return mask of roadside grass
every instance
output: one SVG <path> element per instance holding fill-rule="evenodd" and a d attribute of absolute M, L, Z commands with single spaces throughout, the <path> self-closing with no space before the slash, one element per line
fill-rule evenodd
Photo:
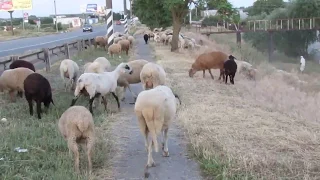
<path fill-rule="evenodd" d="M 0 31 L 0 41 L 10 40 L 22 38 L 31 37 L 37 37 L 47 35 L 54 34 L 57 32 L 53 31 L 40 31 L 27 29 L 26 30 L 16 29 L 15 28 L 14 33 L 16 35 L 12 36 L 12 31 Z"/>
<path fill-rule="evenodd" d="M 82 175 L 78 177 L 74 172 L 74 158 L 69 156 L 67 144 L 60 134 L 57 125 L 59 119 L 62 113 L 69 108 L 73 97 L 73 91 L 65 92 L 59 71 L 60 61 L 52 65 L 51 72 L 47 73 L 43 70 L 36 71 L 45 76 L 51 84 L 55 106 L 50 105 L 48 114 L 42 114 L 42 119 L 38 120 L 35 112 L 34 116 L 30 116 L 27 102 L 25 99 L 17 98 L 17 102 L 11 104 L 7 93 L 0 94 L 0 118 L 6 118 L 8 122 L 0 122 L 0 179 L 4 180 L 15 179 L 64 179 L 68 180 L 75 179 L 89 179 L 86 177 L 87 165 L 87 159 L 81 148 L 80 159 L 80 170 Z M 108 170 L 110 155 L 112 148 L 112 139 L 108 138 L 110 135 L 110 123 L 121 116 L 121 112 L 119 113 L 114 99 L 110 98 L 108 102 L 108 109 L 106 113 L 102 105 L 94 109 L 94 120 L 96 128 L 96 143 L 93 156 L 93 174 L 92 178 L 96 179 L 103 174 L 100 179 L 107 177 L 110 173 Z M 71 58 L 78 63 L 81 73 L 83 72 L 83 66 L 86 62 L 93 61 L 96 57 L 105 56 L 110 61 L 112 65 L 116 65 L 123 61 L 127 60 L 128 56 L 122 55 L 121 59 L 117 58 L 113 59 L 109 57 L 106 52 L 100 49 L 88 49 Z M 76 104 L 88 107 L 88 100 L 85 98 L 80 98 Z M 20 153 L 13 151 L 17 147 L 28 149 L 28 152 Z"/>
<path fill-rule="evenodd" d="M 320 155 L 318 151 L 320 146 L 318 142 L 320 129 L 319 118 L 320 98 L 318 77 L 311 74 L 300 75 L 294 72 L 287 75 L 279 72 L 268 63 L 266 55 L 253 49 L 249 44 L 243 45 L 241 52 L 236 46 L 235 41 L 227 36 L 218 38 L 214 36 L 214 41 L 210 41 L 206 38 L 198 34 L 192 37 L 203 37 L 206 46 L 196 51 L 185 51 L 177 53 L 170 52 L 170 46 L 156 46 L 153 41 L 149 44 L 155 48 L 158 63 L 164 67 L 167 74 L 167 83 L 180 97 L 182 105 L 178 110 L 176 121 L 186 130 L 186 135 L 190 142 L 190 150 L 199 162 L 201 168 L 208 179 L 320 179 L 318 171 Z M 221 50 L 234 55 L 250 62 L 258 69 L 259 75 L 256 81 L 247 80 L 242 74 L 237 74 L 235 78 L 235 85 L 226 85 L 217 81 L 219 70 L 213 70 L 214 80 L 206 72 L 206 78 L 202 79 L 202 73 L 198 72 L 193 78 L 188 77 L 188 72 L 197 55 L 208 50 Z"/>

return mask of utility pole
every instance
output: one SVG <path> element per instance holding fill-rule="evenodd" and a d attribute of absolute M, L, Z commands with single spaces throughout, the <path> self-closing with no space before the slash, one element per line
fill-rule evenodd
<path fill-rule="evenodd" d="M 13 20 L 12 13 L 15 11 L 7 11 L 10 13 L 11 27 L 12 35 L 14 36 L 13 24 Z"/>
<path fill-rule="evenodd" d="M 124 8 L 124 21 L 125 19 L 124 26 L 124 34 L 127 34 L 128 32 L 128 25 L 127 27 L 128 23 L 128 14 L 126 4 L 126 0 L 123 0 Z"/>
<path fill-rule="evenodd" d="M 113 31 L 113 15 L 112 4 L 112 0 L 106 0 L 107 16 L 107 30 L 108 42 L 108 46 L 112 45 L 113 43 L 114 38 Z"/>
<path fill-rule="evenodd" d="M 55 16 L 55 20 L 56 28 L 56 32 L 58 32 L 58 28 L 57 17 L 56 4 L 56 0 L 54 0 Z"/>

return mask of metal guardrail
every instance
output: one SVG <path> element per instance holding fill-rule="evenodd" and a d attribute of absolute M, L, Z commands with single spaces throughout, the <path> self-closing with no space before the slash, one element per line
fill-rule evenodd
<path fill-rule="evenodd" d="M 27 61 L 32 62 L 30 63 L 35 64 L 42 61 L 46 64 L 46 72 L 50 71 L 51 64 L 51 60 L 50 59 L 55 56 L 59 56 L 59 52 L 61 55 L 61 53 L 65 55 L 66 59 L 70 59 L 70 49 L 75 49 L 78 51 L 83 51 L 84 48 L 85 50 L 88 45 L 90 48 L 94 41 L 93 37 L 88 39 L 81 39 L 70 43 L 66 43 L 62 45 L 57 46 L 50 48 L 45 48 L 32 50 L 32 52 L 27 52 L 20 55 L 14 55 L 3 57 L 0 58 L 0 67 L 2 66 L 4 71 L 5 70 L 9 68 L 7 67 L 11 64 L 10 63 L 16 60 L 23 59 L 25 60 L 28 59 Z"/>

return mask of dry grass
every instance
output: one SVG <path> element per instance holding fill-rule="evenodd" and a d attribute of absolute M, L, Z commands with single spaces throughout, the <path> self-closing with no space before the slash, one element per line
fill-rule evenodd
<path fill-rule="evenodd" d="M 319 85 L 314 85 L 314 75 L 300 75 L 294 72 L 288 75 L 279 72 L 266 62 L 267 56 L 251 48 L 239 50 L 235 48 L 235 44 L 223 44 L 219 38 L 217 42 L 204 41 L 208 48 L 225 51 L 246 60 L 258 67 L 259 77 L 256 82 L 248 80 L 238 73 L 235 78 L 235 85 L 233 86 L 218 82 L 218 70 L 214 70 L 215 81 L 211 79 L 207 72 L 205 80 L 202 77 L 202 73 L 198 72 L 193 79 L 188 76 L 188 71 L 197 54 L 209 50 L 204 48 L 197 52 L 188 52 L 174 53 L 170 52 L 169 47 L 155 47 L 158 63 L 164 66 L 168 76 L 168 83 L 181 97 L 183 105 L 179 111 L 177 120 L 186 130 L 191 146 L 199 160 L 203 171 L 212 179 L 319 179 L 320 157 L 319 149 L 320 125 L 318 121 L 320 118 L 319 107 L 320 100 Z M 197 38 L 207 39 L 198 35 Z M 259 57 L 259 61 L 253 61 Z"/>
<path fill-rule="evenodd" d="M 11 31 L 0 31 L 0 41 L 10 40 L 22 38 L 31 37 L 35 37 L 47 35 L 57 33 L 54 31 L 42 31 L 38 32 L 35 30 L 23 30 L 25 31 L 18 29 L 14 30 L 15 35 L 13 37 Z"/>

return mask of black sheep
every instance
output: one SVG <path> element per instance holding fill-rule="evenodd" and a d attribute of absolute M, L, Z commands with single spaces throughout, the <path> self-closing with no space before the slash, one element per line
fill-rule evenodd
<path fill-rule="evenodd" d="M 33 64 L 27 61 L 23 60 L 15 60 L 17 61 L 13 61 L 10 65 L 9 68 L 12 69 L 18 68 L 20 67 L 24 67 L 29 69 L 35 72 L 35 68 Z M 22 97 L 23 93 L 22 91 L 18 91 L 17 93 L 17 97 L 18 96 Z"/>
<path fill-rule="evenodd" d="M 235 61 L 235 57 L 231 55 L 230 55 L 228 60 L 224 62 L 224 67 L 225 81 L 226 85 L 227 83 L 228 76 L 229 76 L 231 84 L 234 84 L 234 79 L 237 69 L 237 65 Z"/>
<path fill-rule="evenodd" d="M 52 97 L 51 87 L 49 81 L 44 77 L 40 74 L 36 73 L 32 73 L 34 74 L 31 74 L 25 79 L 24 83 L 25 97 L 28 102 L 29 106 L 30 114 L 32 117 L 33 113 L 33 107 L 32 100 L 34 100 L 35 101 L 37 105 L 37 109 L 38 119 L 42 119 L 40 114 L 42 113 L 41 107 L 41 103 L 44 103 L 45 108 L 46 106 L 46 112 L 48 109 L 51 102 L 54 106 L 54 103 Z"/>
<path fill-rule="evenodd" d="M 29 69 L 35 72 L 35 68 L 33 64 L 27 61 L 23 60 L 15 60 L 17 61 L 13 61 L 10 65 L 9 68 L 12 69 L 14 69 L 20 67 L 24 67 Z"/>
<path fill-rule="evenodd" d="M 145 43 L 147 44 L 149 37 L 149 35 L 148 34 L 144 34 L 143 38 L 144 38 Z"/>

